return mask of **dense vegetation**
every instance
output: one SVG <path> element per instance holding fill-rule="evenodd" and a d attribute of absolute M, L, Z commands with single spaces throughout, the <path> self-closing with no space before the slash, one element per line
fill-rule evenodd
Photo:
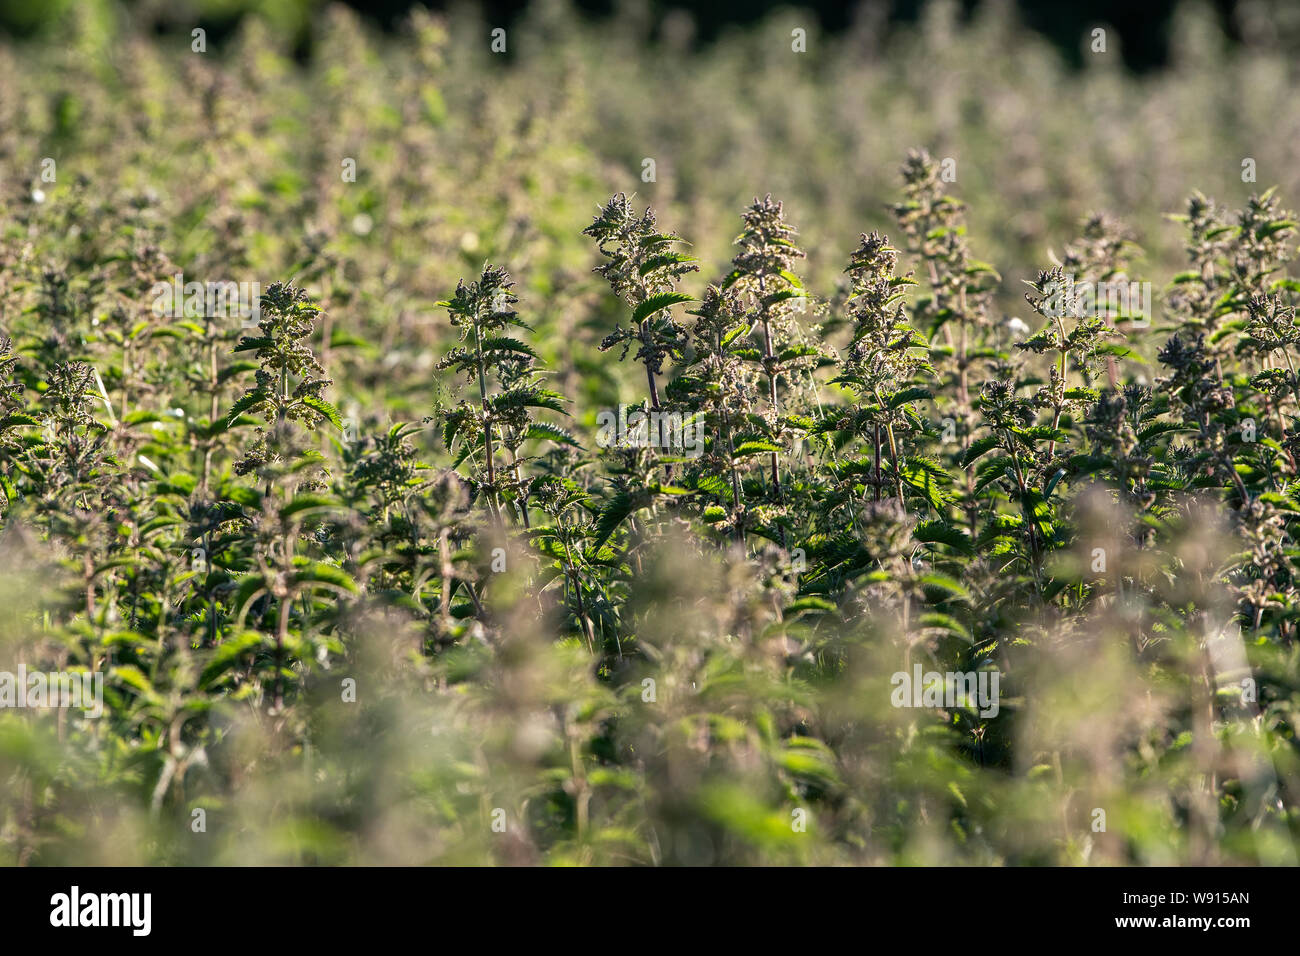
<path fill-rule="evenodd" d="M 372 42 L 345 11 L 331 11 L 304 66 L 255 18 L 227 48 L 198 51 L 138 35 L 95 4 L 76 8 L 63 47 L 0 46 L 0 669 L 103 674 L 104 716 L 51 708 L 0 709 L 0 859 L 6 863 L 1293 863 L 1300 830 L 1300 692 L 1298 283 L 1285 272 L 1298 230 L 1292 68 L 1263 46 L 1204 65 L 1216 41 L 1203 15 L 1182 18 L 1181 66 L 1145 82 L 1103 64 L 1073 76 L 998 13 L 964 26 L 936 5 L 921 28 L 863 52 L 866 28 L 812 57 L 791 51 L 792 13 L 696 55 L 674 46 L 674 20 L 652 44 L 635 12 L 599 35 L 547 3 L 493 56 L 489 24 L 416 14 L 404 39 Z M 925 672 L 998 675 L 994 704 L 964 695 L 901 707 L 895 675 Z M 207 283 L 261 283 L 252 317 L 210 299 Z M 1104 300 L 1092 292 L 1149 282 L 1155 306 Z M 1280 192 L 1240 182 L 1245 157 L 1260 171 Z"/>

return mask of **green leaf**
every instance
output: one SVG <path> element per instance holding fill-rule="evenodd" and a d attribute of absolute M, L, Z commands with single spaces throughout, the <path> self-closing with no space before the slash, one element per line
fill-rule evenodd
<path fill-rule="evenodd" d="M 982 463 L 977 471 L 976 482 L 973 492 L 976 495 L 980 494 L 985 488 L 1005 475 L 1010 476 L 1013 472 L 1013 458 L 1008 455 L 1002 455 Z"/>
<path fill-rule="evenodd" d="M 548 423 L 535 422 L 530 423 L 524 435 L 525 439 L 549 440 L 557 443 L 570 445 L 579 448 L 583 448 L 570 431 Z"/>
<path fill-rule="evenodd" d="M 562 403 L 563 397 L 560 393 L 532 386 L 522 386 L 501 393 L 488 400 L 491 407 L 498 412 L 518 407 L 534 407 L 545 408 L 563 414 L 567 414 Z"/>
<path fill-rule="evenodd" d="M 343 427 L 343 421 L 337 408 L 330 403 L 314 395 L 306 395 L 301 398 L 302 403 L 322 415 L 332 424 L 341 431 Z"/>
<path fill-rule="evenodd" d="M 295 580 L 299 582 L 312 582 L 329 585 L 351 593 L 357 593 L 359 589 L 355 581 L 344 571 L 336 566 L 321 562 L 309 562 L 302 566 L 295 567 L 293 574 Z"/>
<path fill-rule="evenodd" d="M 264 643 L 263 635 L 254 631 L 246 631 L 232 638 L 227 638 L 217 649 L 200 674 L 198 684 L 204 690 L 210 689 L 218 677 L 236 665 L 241 657 L 259 647 Z"/>
<path fill-rule="evenodd" d="M 976 460 L 999 445 L 999 439 L 995 436 L 985 436 L 971 443 L 961 460 L 962 466 L 968 466 Z"/>
<path fill-rule="evenodd" d="M 665 292 L 650 297 L 636 307 L 633 314 L 633 322 L 638 323 L 657 312 L 676 304 L 696 301 L 692 296 L 679 292 Z"/>
<path fill-rule="evenodd" d="M 1049 481 L 1043 493 L 1043 498 L 1050 498 L 1053 491 L 1061 479 L 1065 477 L 1066 471 L 1063 467 L 1057 470 Z"/>
<path fill-rule="evenodd" d="M 935 572 L 931 572 L 920 577 L 919 582 L 927 588 L 948 593 L 957 597 L 969 599 L 969 593 L 965 586 L 950 576 Z"/>
<path fill-rule="evenodd" d="M 768 441 L 755 440 L 751 441 L 746 441 L 737 446 L 734 451 L 733 458 L 738 459 L 752 455 L 762 453 L 779 452 L 783 449 L 779 446 Z"/>
<path fill-rule="evenodd" d="M 537 358 L 536 352 L 526 344 L 512 337 L 500 336 L 483 338 L 481 346 L 483 352 L 496 351 L 510 352 L 529 356 L 533 358 Z"/>
<path fill-rule="evenodd" d="M 888 407 L 892 410 L 912 402 L 925 399 L 930 399 L 934 396 L 928 388 L 913 386 L 899 391 L 888 397 L 887 401 Z"/>
<path fill-rule="evenodd" d="M 297 495 L 280 509 L 280 514 L 282 518 L 286 519 L 305 512 L 317 510 L 336 510 L 342 507 L 341 503 L 335 499 L 326 495 L 313 493 L 302 493 Z"/>
<path fill-rule="evenodd" d="M 798 289 L 788 289 L 775 292 L 768 295 L 763 298 L 762 302 L 764 306 L 769 307 L 779 304 L 782 302 L 799 298 L 807 298 L 806 293 Z"/>
<path fill-rule="evenodd" d="M 235 353 L 255 350 L 272 347 L 274 343 L 272 339 L 268 337 L 243 337 L 231 352 Z"/>
<path fill-rule="evenodd" d="M 238 399 L 227 414 L 225 419 L 227 427 L 231 427 L 242 412 L 259 405 L 270 401 L 270 397 L 267 393 L 260 391 L 252 391 Z"/>
<path fill-rule="evenodd" d="M 1118 343 L 1111 342 L 1097 345 L 1094 350 L 1097 355 L 1108 355 L 1123 358 L 1130 358 L 1139 361 L 1145 361 L 1131 349 Z"/>
<path fill-rule="evenodd" d="M 639 276 L 644 277 L 651 272 L 664 267 L 698 261 L 697 257 L 683 253 L 671 252 L 653 256 L 644 261 L 638 268 Z"/>
<path fill-rule="evenodd" d="M 144 698 L 150 700 L 156 700 L 157 696 L 147 676 L 135 665 L 125 664 L 113 667 L 108 676 L 113 681 L 127 686 L 137 691 Z"/>
<path fill-rule="evenodd" d="M 15 413 L 6 416 L 0 419 L 0 429 L 6 429 L 11 427 L 24 426 L 32 426 L 39 427 L 41 422 L 29 415 L 19 413 Z"/>
<path fill-rule="evenodd" d="M 969 642 L 972 638 L 969 632 L 963 624 L 951 615 L 934 612 L 930 612 L 921 615 L 918 620 L 918 624 L 923 628 L 928 628 L 942 630 Z"/>
<path fill-rule="evenodd" d="M 973 551 L 970 537 L 967 533 L 956 527 L 939 520 L 931 520 L 917 524 L 913 531 L 913 537 L 917 540 L 924 543 L 942 543 L 963 554 L 969 554 Z"/>
<path fill-rule="evenodd" d="M 596 521 L 591 545 L 588 549 L 589 554 L 597 552 L 625 519 L 641 508 L 649 504 L 649 496 L 644 493 L 633 494 L 621 491 L 608 501 L 600 513 Z"/>

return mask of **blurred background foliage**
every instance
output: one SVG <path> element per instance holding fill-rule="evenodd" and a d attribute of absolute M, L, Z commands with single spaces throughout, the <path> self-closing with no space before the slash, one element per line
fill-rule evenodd
<path fill-rule="evenodd" d="M 1169 52 L 1169 28 L 1177 0 L 1155 0 L 1137 5 L 1119 0 L 1089 0 L 1086 4 L 1061 0 L 1015 0 L 1016 14 L 1023 22 L 1050 40 L 1065 59 L 1076 66 L 1083 59 L 1077 38 L 1099 24 L 1113 28 L 1122 36 L 1125 63 L 1141 71 L 1165 66 Z M 656 26 L 684 12 L 690 15 L 700 42 L 711 41 L 732 28 L 750 25 L 781 9 L 797 8 L 821 29 L 836 34 L 866 16 L 879 31 L 917 22 L 926 5 L 925 0 L 862 0 L 858 3 L 818 0 L 798 4 L 780 0 L 717 0 L 707 3 L 654 0 L 646 7 Z M 311 42 L 310 24 L 328 0 L 119 0 L 118 6 L 144 28 L 160 32 L 187 30 L 198 24 L 225 36 L 245 15 L 256 14 L 293 33 L 300 44 Z M 1287 12 L 1288 3 L 1270 0 L 1243 3 L 1239 0 L 1213 0 L 1209 4 L 1226 35 L 1236 41 L 1260 32 L 1277 36 L 1293 35 L 1298 20 Z M 71 4 L 65 0 L 36 3 L 25 0 L 0 1 L 0 30 L 29 37 L 47 29 L 54 29 Z M 346 4 L 385 30 L 396 31 L 412 9 L 420 6 L 442 12 L 456 3 L 417 4 L 406 0 L 357 0 Z M 487 0 L 476 5 L 488 23 L 507 27 L 515 25 L 529 8 L 529 0 Z M 598 23 L 626 5 L 615 0 L 576 0 L 574 9 Z M 960 11 L 968 19 L 982 4 L 982 0 L 961 0 Z"/>
<path fill-rule="evenodd" d="M 596 348 L 622 314 L 592 270 L 598 257 L 581 233 L 611 193 L 629 192 L 692 243 L 704 277 L 726 274 L 741 211 L 758 193 L 779 196 L 807 254 L 801 273 L 823 295 L 818 318 L 845 300 L 843 269 L 862 232 L 891 229 L 903 154 L 919 143 L 954 166 L 974 253 L 998 267 L 990 318 L 1028 317 L 1023 288 L 1097 208 L 1121 216 L 1143 251 L 1132 273 L 1168 277 L 1185 267 L 1187 239 L 1167 221 L 1195 187 L 1237 208 L 1266 185 L 1300 198 L 1300 115 L 1288 4 L 1182 5 L 1169 10 L 1161 49 L 1127 69 L 1120 30 L 1094 55 L 1085 29 L 1064 46 L 1027 26 L 1012 4 L 926 4 L 894 17 L 868 5 L 831 31 L 817 14 L 766 7 L 745 24 L 710 24 L 677 8 L 626 4 L 592 19 L 556 0 L 510 10 L 507 54 L 489 51 L 496 16 L 469 6 L 396 16 L 385 32 L 346 7 L 304 3 L 9 3 L 0 17 L 19 37 L 0 43 L 0 325 L 16 340 L 32 395 L 60 394 L 48 369 L 74 359 L 102 368 L 113 451 L 0 538 L 0 663 L 111 667 L 109 717 L 98 723 L 71 713 L 0 713 L 0 862 L 13 863 L 862 863 L 866 864 L 1295 863 L 1299 652 L 1285 621 L 1248 636 L 1251 665 L 1270 692 L 1247 717 L 1217 718 L 1196 614 L 1231 606 L 1221 574 L 1234 552 L 1215 512 L 1183 514 L 1162 553 L 1178 572 L 1134 570 L 1151 588 L 1132 604 L 1026 607 L 989 584 L 972 598 L 912 583 L 942 637 L 977 624 L 992 639 L 944 658 L 1008 670 L 1002 717 L 986 727 L 965 711 L 932 713 L 891 707 L 889 678 L 924 641 L 862 580 L 838 604 L 798 603 L 774 567 L 703 548 L 672 530 L 635 538 L 635 565 L 604 612 L 637 638 L 626 664 L 595 668 L 575 628 L 538 610 L 522 554 L 494 584 L 490 627 L 465 605 L 329 600 L 304 586 L 284 668 L 252 599 L 249 625 L 217 603 L 181 620 L 194 529 L 221 530 L 194 512 L 193 457 L 216 452 L 212 483 L 255 529 L 286 524 L 229 473 L 240 441 L 215 426 L 233 396 L 230 377 L 203 393 L 209 355 L 229 366 L 233 331 L 159 329 L 145 291 L 170 274 L 244 281 L 292 277 L 324 309 L 315 343 L 340 411 L 368 435 L 430 415 L 454 385 L 433 368 L 455 337 L 437 303 L 489 261 L 510 268 L 536 348 L 589 446 L 597 410 L 639 398 L 645 382 Z M 1065 564 L 1087 565 L 1090 543 L 1133 519 L 1107 497 L 1084 506 Z M 118 525 L 65 506 L 121 466 Z M 321 550 L 377 541 L 369 501 L 351 526 L 318 529 Z M 420 486 L 442 528 L 461 520 L 454 488 Z M 422 433 L 418 450 L 445 469 L 449 451 Z M 254 574 L 253 550 L 234 542 L 231 569 Z M 1141 566 L 1141 550 L 1117 539 L 1111 560 Z M 347 591 L 343 560 L 311 573 Z M 190 50 L 195 23 L 212 25 L 206 54 Z M 1138 617 L 1158 650 L 1128 646 Z M 453 557 L 485 574 L 482 547 Z M 793 28 L 807 29 L 808 54 L 791 54 Z M 1242 183 L 1242 159 L 1254 159 L 1260 185 Z M 293 685 L 287 707 L 270 699 L 285 680 Z M 342 678 L 356 680 L 357 702 L 342 700 Z M 320 442 L 340 473 L 354 465 Z"/>

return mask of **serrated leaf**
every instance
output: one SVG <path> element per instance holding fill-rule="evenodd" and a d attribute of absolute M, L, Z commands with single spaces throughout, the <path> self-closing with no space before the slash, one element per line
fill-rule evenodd
<path fill-rule="evenodd" d="M 231 427 L 242 412 L 266 402 L 270 401 L 270 397 L 266 392 L 254 391 L 246 394 L 237 400 L 228 412 L 225 419 L 227 427 Z"/>
<path fill-rule="evenodd" d="M 696 301 L 692 296 L 679 292 L 665 292 L 650 297 L 636 307 L 633 314 L 633 322 L 638 323 L 657 312 L 676 304 Z"/>
<path fill-rule="evenodd" d="M 332 424 L 341 431 L 343 430 L 343 421 L 337 408 L 330 403 L 314 395 L 305 395 L 300 400 L 303 404 L 321 414 Z"/>

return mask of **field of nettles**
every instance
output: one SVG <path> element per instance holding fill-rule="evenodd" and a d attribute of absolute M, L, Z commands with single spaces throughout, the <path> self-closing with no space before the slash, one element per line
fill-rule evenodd
<path fill-rule="evenodd" d="M 315 15 L 305 44 L 252 15 L 228 38 L 149 30 L 107 2 L 72 6 L 53 34 L 0 44 L 0 864 L 1070 865 L 1295 864 L 1300 836 L 1300 325 L 1300 283 L 1288 271 L 1300 229 L 1300 97 L 1282 33 L 1256 28 L 1231 47 L 1203 7 L 1177 12 L 1169 66 L 1135 77 L 1112 42 L 1075 69 L 996 4 L 971 17 L 935 2 L 910 26 L 862 20 L 834 37 L 793 9 L 701 44 L 682 13 L 657 21 L 635 4 L 596 24 L 549 0 L 504 31 L 470 11 L 416 14 L 385 35 L 341 7 Z M 75 678 L 102 706 L 52 699 Z"/>

